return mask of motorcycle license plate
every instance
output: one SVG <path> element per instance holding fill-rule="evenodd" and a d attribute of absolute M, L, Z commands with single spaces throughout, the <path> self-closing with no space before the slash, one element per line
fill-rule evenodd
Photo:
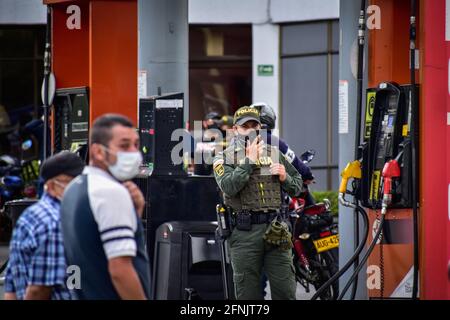
<path fill-rule="evenodd" d="M 315 246 L 318 253 L 329 250 L 335 248 L 339 246 L 339 235 L 333 235 L 328 237 L 315 240 L 313 242 Z"/>

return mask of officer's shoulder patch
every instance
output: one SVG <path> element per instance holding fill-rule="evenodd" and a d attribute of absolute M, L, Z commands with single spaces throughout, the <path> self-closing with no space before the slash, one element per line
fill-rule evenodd
<path fill-rule="evenodd" d="M 213 166 L 214 167 L 214 171 L 219 177 L 223 176 L 225 170 L 223 165 L 224 161 L 223 160 L 219 160 L 215 162 Z"/>
<path fill-rule="evenodd" d="M 285 155 L 285 156 L 290 163 L 292 163 L 294 160 L 296 156 L 294 151 L 289 148 L 288 149 Z"/>
<path fill-rule="evenodd" d="M 216 166 L 223 165 L 224 161 L 224 159 L 220 158 L 218 159 L 216 159 L 213 164 L 214 169 Z"/>

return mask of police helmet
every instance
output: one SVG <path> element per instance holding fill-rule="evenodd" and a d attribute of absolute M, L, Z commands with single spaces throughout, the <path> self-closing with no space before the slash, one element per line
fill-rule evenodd
<path fill-rule="evenodd" d="M 267 127 L 269 129 L 273 129 L 275 128 L 276 116 L 274 111 L 272 107 L 266 103 L 262 102 L 258 102 L 251 105 L 252 107 L 257 108 L 260 112 L 260 118 L 262 125 Z"/>

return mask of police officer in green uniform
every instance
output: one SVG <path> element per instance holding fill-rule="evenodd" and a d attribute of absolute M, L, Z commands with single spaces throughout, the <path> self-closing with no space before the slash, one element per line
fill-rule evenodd
<path fill-rule="evenodd" d="M 279 151 L 277 147 L 266 145 L 258 133 L 261 126 L 259 112 L 255 107 L 241 107 L 235 112 L 233 129 L 235 135 L 229 147 L 215 157 L 213 164 L 215 178 L 224 196 L 224 203 L 232 208 L 234 219 L 234 228 L 229 239 L 231 261 L 234 272 L 233 276 L 236 298 L 244 300 L 262 300 L 261 275 L 263 267 L 267 274 L 271 288 L 271 294 L 273 299 L 295 300 L 296 284 L 292 259 L 290 235 L 286 222 L 287 218 L 281 209 L 282 205 L 282 189 L 291 196 L 296 196 L 301 192 L 302 184 L 301 177 L 297 171 Z"/>

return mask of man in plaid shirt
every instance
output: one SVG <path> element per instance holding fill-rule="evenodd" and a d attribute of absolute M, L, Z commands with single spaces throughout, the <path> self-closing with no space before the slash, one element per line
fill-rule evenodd
<path fill-rule="evenodd" d="M 10 254 L 5 281 L 5 299 L 9 300 L 22 299 L 71 299 L 71 295 L 66 286 L 66 265 L 60 223 L 60 202 L 65 188 L 71 180 L 82 172 L 84 165 L 81 159 L 76 155 L 67 151 L 63 151 L 46 160 L 41 167 L 41 176 L 44 181 L 44 193 L 40 201 L 25 210 L 16 224 L 10 244 Z"/>

